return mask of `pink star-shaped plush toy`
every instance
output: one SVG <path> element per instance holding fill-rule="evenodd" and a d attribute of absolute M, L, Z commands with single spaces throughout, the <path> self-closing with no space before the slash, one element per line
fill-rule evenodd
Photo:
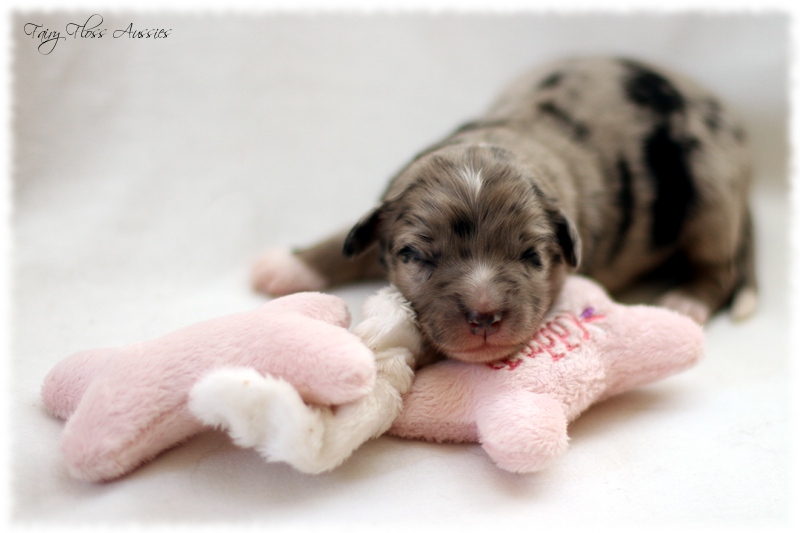
<path fill-rule="evenodd" d="M 85 351 L 71 355 L 54 367 L 45 379 L 42 392 L 46 408 L 55 416 L 67 420 L 61 443 L 69 472 L 76 478 L 93 481 L 109 480 L 124 475 L 162 451 L 176 445 L 204 429 L 203 423 L 194 417 L 187 406 L 191 388 L 206 375 L 228 369 L 248 369 L 255 378 L 265 374 L 289 383 L 304 401 L 318 405 L 338 405 L 358 399 L 374 389 L 375 365 L 372 351 L 348 330 L 350 315 L 344 301 L 337 297 L 315 293 L 301 293 L 271 301 L 252 311 L 227 316 L 199 323 L 151 340 L 125 347 Z"/>
<path fill-rule="evenodd" d="M 697 362 L 704 352 L 703 329 L 689 318 L 666 309 L 646 306 L 627 306 L 614 303 L 599 285 L 584 278 L 572 276 L 568 280 L 542 326 L 524 351 L 506 359 L 489 364 L 471 365 L 450 360 L 420 369 L 404 401 L 404 408 L 389 432 L 402 437 L 444 442 L 479 442 L 499 467 L 514 472 L 535 472 L 544 468 L 565 451 L 568 443 L 567 425 L 593 403 L 682 371 Z"/>

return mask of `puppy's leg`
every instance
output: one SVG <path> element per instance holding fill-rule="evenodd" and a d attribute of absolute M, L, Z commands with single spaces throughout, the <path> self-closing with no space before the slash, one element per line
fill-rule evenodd
<path fill-rule="evenodd" d="M 737 210 L 731 209 L 709 209 L 692 222 L 683 250 L 692 268 L 692 278 L 687 282 L 668 292 L 659 300 L 659 304 L 687 315 L 699 323 L 705 323 L 713 313 L 731 303 L 734 318 L 743 319 L 755 310 L 756 292 L 751 221 L 749 212 L 746 208 Z"/>
<path fill-rule="evenodd" d="M 747 318 L 755 312 L 757 305 L 757 284 L 755 262 L 755 238 L 751 212 L 748 206 L 745 212 L 745 216 L 743 220 L 743 231 L 736 262 L 740 278 L 731 303 L 731 314 L 734 320 L 742 320 Z"/>
<path fill-rule="evenodd" d="M 311 247 L 292 252 L 283 248 L 269 250 L 257 259 L 253 266 L 251 274 L 252 285 L 256 290 L 268 294 L 278 296 L 301 291 L 318 291 L 327 287 L 351 282 L 382 277 L 385 273 L 378 259 L 378 250 L 376 246 L 355 257 L 346 257 L 343 252 L 344 242 L 348 232 L 344 230 Z"/>

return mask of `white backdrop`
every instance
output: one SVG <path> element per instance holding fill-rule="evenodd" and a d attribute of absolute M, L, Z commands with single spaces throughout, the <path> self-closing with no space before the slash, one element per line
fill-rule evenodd
<path fill-rule="evenodd" d="M 608 15 L 474 14 L 136 14 L 101 11 L 103 38 L 63 39 L 46 56 L 24 29 L 29 22 L 65 35 L 68 23 L 83 24 L 93 12 L 16 13 L 13 17 L 13 186 L 11 459 L 13 519 L 17 524 L 258 522 L 278 529 L 327 525 L 502 524 L 532 527 L 565 523 L 741 526 L 779 524 L 788 517 L 789 439 L 787 187 L 788 17 L 777 14 Z M 59 359 L 78 349 L 135 342 L 205 318 L 254 307 L 264 299 L 248 290 L 249 261 L 267 246 L 304 244 L 351 223 L 375 202 L 389 176 L 418 150 L 483 110 L 500 87 L 528 66 L 563 54 L 628 54 L 687 72 L 720 93 L 744 116 L 751 133 L 758 172 L 754 196 L 762 293 L 758 316 L 740 325 L 721 315 L 708 328 L 708 355 L 699 368 L 595 407 L 571 426 L 572 449 L 552 468 L 538 475 L 514 476 L 495 468 L 477 446 L 435 445 L 385 437 L 367 444 L 337 471 L 312 478 L 261 460 L 255 452 L 237 449 L 219 432 L 201 435 L 120 481 L 101 485 L 82 484 L 68 478 L 57 446 L 63 423 L 46 415 L 38 395 L 42 378 Z M 170 36 L 156 40 L 112 36 L 132 23 L 134 28 L 166 28 Z M 380 283 L 335 289 L 358 312 L 361 301 Z"/>

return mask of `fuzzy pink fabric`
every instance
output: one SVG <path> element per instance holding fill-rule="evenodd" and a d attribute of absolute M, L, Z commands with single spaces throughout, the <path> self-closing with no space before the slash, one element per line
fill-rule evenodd
<path fill-rule="evenodd" d="M 480 442 L 487 453 L 500 467 L 513 472 L 535 472 L 546 467 L 568 447 L 567 425 L 594 402 L 652 382 L 688 368 L 698 361 L 704 353 L 703 329 L 688 317 L 657 307 L 620 305 L 612 301 L 600 286 L 584 278 L 571 276 L 541 328 L 523 352 L 494 363 L 476 366 L 448 360 L 425 368 L 418 372 L 411 389 L 405 398 L 403 410 L 389 432 L 401 437 L 450 442 Z"/>
<path fill-rule="evenodd" d="M 324 405 L 345 403 L 359 398 L 371 390 L 376 379 L 373 353 L 354 335 L 347 330 L 351 317 L 344 301 L 337 297 L 315 293 L 301 293 L 271 301 L 252 311 L 230 315 L 196 324 L 151 340 L 125 347 L 85 351 L 74 354 L 57 364 L 45 378 L 42 393 L 48 412 L 67 421 L 61 443 L 69 471 L 76 478 L 93 481 L 108 480 L 124 475 L 162 451 L 183 441 L 204 428 L 187 410 L 188 394 L 192 386 L 208 372 L 223 367 L 247 367 L 284 379 L 295 387 L 305 401 Z"/>

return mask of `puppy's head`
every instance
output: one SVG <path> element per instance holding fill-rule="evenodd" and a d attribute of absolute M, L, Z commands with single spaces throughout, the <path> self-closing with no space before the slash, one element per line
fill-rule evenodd
<path fill-rule="evenodd" d="M 495 147 L 447 147 L 421 157 L 398 176 L 382 204 L 362 218 L 351 231 L 345 243 L 345 255 L 355 255 L 377 242 L 389 278 L 409 301 L 416 313 L 424 337 L 445 356 L 468 362 L 486 362 L 502 358 L 518 351 L 530 340 L 559 289 L 568 270 L 578 265 L 580 248 L 576 231 L 572 224 L 535 184 L 535 180 L 518 166 L 509 152 Z"/>

